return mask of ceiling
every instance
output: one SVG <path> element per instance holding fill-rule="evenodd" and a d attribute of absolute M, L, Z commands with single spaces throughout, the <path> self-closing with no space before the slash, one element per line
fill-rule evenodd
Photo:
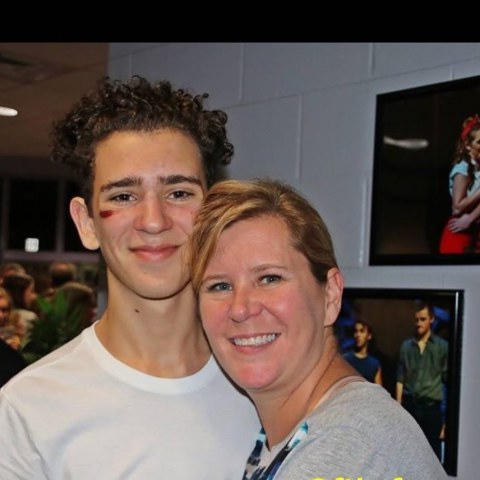
<path fill-rule="evenodd" d="M 108 43 L 0 43 L 0 106 L 17 109 L 19 113 L 16 117 L 0 117 L 0 158 L 24 157 L 35 158 L 45 158 L 49 156 L 48 136 L 52 121 L 59 118 L 100 78 L 107 74 L 108 58 Z"/>

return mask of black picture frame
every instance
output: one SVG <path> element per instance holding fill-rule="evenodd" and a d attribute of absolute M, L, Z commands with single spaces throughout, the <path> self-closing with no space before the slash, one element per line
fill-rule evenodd
<path fill-rule="evenodd" d="M 418 309 L 421 301 L 428 302 L 433 306 L 435 314 L 432 331 L 448 342 L 448 355 L 447 380 L 443 387 L 444 397 L 442 404 L 444 414 L 445 438 L 442 442 L 441 461 L 447 474 L 453 476 L 457 476 L 459 407 L 460 397 L 460 375 L 461 367 L 463 308 L 464 290 L 412 289 L 345 288 L 341 312 L 335 324 L 335 331 L 341 353 L 344 354 L 353 348 L 353 332 L 355 321 L 360 320 L 366 322 L 371 326 L 373 337 L 369 345 L 369 353 L 379 360 L 382 371 L 382 385 L 395 399 L 396 393 L 396 377 L 401 346 L 403 342 L 413 337 L 415 313 Z"/>
<path fill-rule="evenodd" d="M 452 210 L 448 179 L 463 122 L 467 118 L 480 112 L 480 76 L 467 78 L 377 95 L 372 196 L 370 247 L 369 265 L 429 265 L 480 264 L 480 241 L 461 253 L 440 253 L 440 239 L 451 214 Z M 474 234 L 475 238 L 479 239 L 480 235 Z"/>

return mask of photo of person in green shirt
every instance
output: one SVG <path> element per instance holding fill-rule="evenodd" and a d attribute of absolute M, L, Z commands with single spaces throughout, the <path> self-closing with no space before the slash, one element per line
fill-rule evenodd
<path fill-rule="evenodd" d="M 404 341 L 401 346 L 397 373 L 396 398 L 420 425 L 437 456 L 441 459 L 441 441 L 444 436 L 444 418 L 442 405 L 444 398 L 444 386 L 447 380 L 448 342 L 431 332 L 435 317 L 433 306 L 426 302 L 419 302 L 414 316 L 415 336 Z"/>

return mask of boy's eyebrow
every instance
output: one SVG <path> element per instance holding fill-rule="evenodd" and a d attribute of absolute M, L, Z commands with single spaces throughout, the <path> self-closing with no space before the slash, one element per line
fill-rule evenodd
<path fill-rule="evenodd" d="M 183 183 L 189 183 L 198 185 L 203 186 L 201 181 L 199 177 L 193 176 L 189 176 L 178 174 L 174 175 L 164 176 L 157 176 L 159 182 L 164 185 L 173 185 Z M 100 192 L 102 193 L 117 188 L 122 188 L 136 186 L 140 186 L 142 183 L 142 177 L 130 177 L 130 176 L 115 181 L 109 182 L 105 184 L 100 187 Z"/>
<path fill-rule="evenodd" d="M 100 187 L 100 192 L 102 193 L 117 188 L 122 188 L 127 187 L 138 186 L 142 184 L 142 179 L 139 177 L 126 177 L 115 181 L 109 182 L 105 184 Z"/>
<path fill-rule="evenodd" d="M 178 174 L 177 175 L 163 176 L 159 176 L 158 178 L 161 183 L 165 185 L 172 185 L 180 183 L 190 183 L 198 185 L 203 187 L 201 180 L 196 176 L 189 176 Z"/>

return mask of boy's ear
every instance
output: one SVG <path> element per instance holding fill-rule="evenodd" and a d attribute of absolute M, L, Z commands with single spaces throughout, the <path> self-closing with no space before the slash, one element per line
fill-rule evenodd
<path fill-rule="evenodd" d="M 81 240 L 84 247 L 90 250 L 95 250 L 99 248 L 99 242 L 98 242 L 93 219 L 90 215 L 84 199 L 80 197 L 74 197 L 70 203 L 70 214 L 75 224 Z"/>

